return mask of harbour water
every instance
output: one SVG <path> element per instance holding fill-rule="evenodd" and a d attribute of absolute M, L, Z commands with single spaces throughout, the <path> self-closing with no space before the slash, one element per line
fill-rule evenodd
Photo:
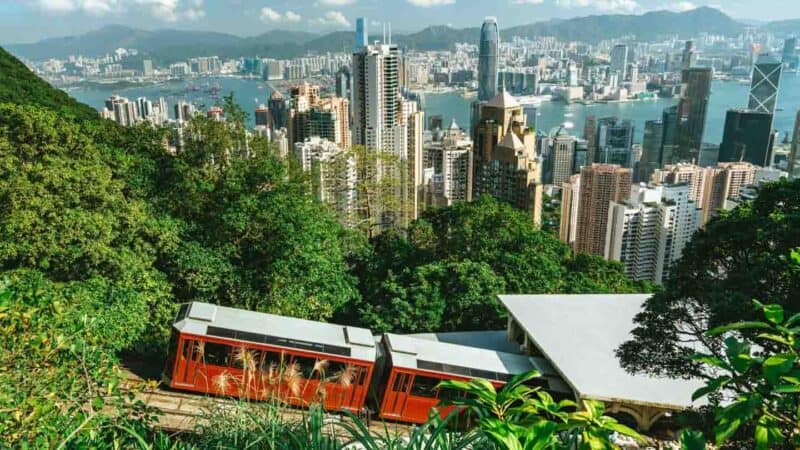
<path fill-rule="evenodd" d="M 180 100 L 190 101 L 201 107 L 211 106 L 222 100 L 221 96 L 233 92 L 237 100 L 249 114 L 252 122 L 252 110 L 260 103 L 265 103 L 271 92 L 270 87 L 260 80 L 229 77 L 211 77 L 207 78 L 130 87 L 119 89 L 103 86 L 85 86 L 69 88 L 68 92 L 78 100 L 98 109 L 103 107 L 104 100 L 115 93 L 133 99 L 143 96 L 153 99 L 164 96 L 170 105 Z M 659 119 L 664 108 L 676 103 L 677 99 L 656 99 L 652 100 L 616 103 L 568 104 L 558 101 L 544 102 L 538 107 L 537 129 L 546 132 L 564 123 L 570 123 L 575 127 L 571 134 L 582 135 L 583 125 L 586 116 L 606 117 L 615 116 L 633 121 L 636 128 L 637 141 L 641 140 L 645 121 Z M 726 111 L 731 108 L 746 107 L 748 98 L 748 85 L 734 81 L 714 81 L 709 107 L 704 142 L 720 143 L 722 137 Z M 442 115 L 447 125 L 452 117 L 464 129 L 469 125 L 470 105 L 474 98 L 465 98 L 457 92 L 425 94 L 425 115 Z M 792 133 L 797 112 L 800 107 L 800 74 L 788 73 L 783 75 L 774 125 L 780 132 L 782 140 L 785 133 Z"/>

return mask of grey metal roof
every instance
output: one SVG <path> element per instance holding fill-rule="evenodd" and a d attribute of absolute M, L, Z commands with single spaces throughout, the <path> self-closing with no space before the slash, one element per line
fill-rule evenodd
<path fill-rule="evenodd" d="M 221 337 L 243 341 L 259 343 L 332 354 L 338 356 L 344 356 L 354 359 L 374 362 L 376 353 L 374 338 L 368 329 L 305 320 L 197 302 L 189 303 L 185 316 L 177 321 L 173 326 L 179 331 L 198 335 Z"/>
<path fill-rule="evenodd" d="M 586 398 L 609 401 L 617 401 L 675 409 L 681 409 L 692 406 L 691 396 L 694 391 L 704 385 L 698 380 L 679 380 L 630 374 L 623 369 L 615 355 L 615 350 L 624 342 L 632 338 L 633 319 L 649 296 L 636 294 L 612 295 L 502 295 L 498 297 L 514 319 L 580 398 Z"/>
<path fill-rule="evenodd" d="M 436 341 L 408 335 L 385 334 L 392 360 L 394 366 L 408 369 L 431 370 L 426 368 L 424 362 L 420 368 L 420 361 L 428 362 L 494 373 L 507 376 L 511 376 L 530 371 L 536 368 L 527 356 Z M 445 373 L 456 373 L 446 370 L 433 370 Z"/>

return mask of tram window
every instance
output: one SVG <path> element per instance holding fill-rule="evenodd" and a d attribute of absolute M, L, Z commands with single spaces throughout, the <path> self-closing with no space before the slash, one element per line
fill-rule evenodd
<path fill-rule="evenodd" d="M 464 393 L 460 391 L 452 389 L 444 388 L 440 388 L 438 394 L 438 398 L 441 400 L 455 400 L 464 398 Z"/>
<path fill-rule="evenodd" d="M 227 345 L 214 343 L 210 342 L 206 342 L 204 355 L 206 364 L 221 366 L 227 366 L 231 347 Z"/>
<path fill-rule="evenodd" d="M 359 366 L 337 361 L 331 361 L 325 373 L 327 379 L 331 380 L 336 383 L 342 383 L 341 377 L 348 371 L 349 379 L 348 385 L 358 384 L 363 385 L 364 383 L 364 375 L 366 371 L 366 368 Z"/>
<path fill-rule="evenodd" d="M 263 371 L 268 371 L 272 368 L 274 370 L 278 371 L 283 370 L 288 363 L 288 359 L 280 353 L 272 352 L 265 352 L 264 351 L 265 355 L 262 362 L 261 369 Z"/>
<path fill-rule="evenodd" d="M 437 392 L 437 386 L 441 380 L 436 378 L 416 375 L 412 385 L 410 394 L 414 396 L 433 398 L 436 398 Z"/>
<path fill-rule="evenodd" d="M 411 375 L 403 373 L 396 373 L 395 375 L 394 384 L 392 390 L 395 392 L 407 392 L 408 382 L 411 377 Z"/>
<path fill-rule="evenodd" d="M 310 379 L 314 376 L 315 377 L 320 375 L 315 373 L 314 372 L 314 368 L 318 360 L 314 358 L 300 357 L 294 357 L 292 362 L 298 363 L 300 372 L 303 378 Z"/>
<path fill-rule="evenodd" d="M 188 359 L 186 360 L 190 359 L 191 355 L 195 345 L 197 345 L 195 341 L 190 339 L 188 340 L 184 340 L 183 343 L 183 348 L 182 350 L 183 358 Z"/>
<path fill-rule="evenodd" d="M 252 358 L 252 366 L 250 367 L 256 368 L 260 360 L 260 351 L 256 350 L 248 349 L 243 347 L 239 347 L 234 349 L 232 354 L 230 363 L 232 368 L 243 369 L 245 368 L 245 360 L 248 358 Z"/>

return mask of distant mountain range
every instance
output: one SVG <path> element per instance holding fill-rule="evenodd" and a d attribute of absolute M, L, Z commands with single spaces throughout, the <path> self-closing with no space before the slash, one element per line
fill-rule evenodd
<path fill-rule="evenodd" d="M 111 25 L 79 36 L 46 39 L 35 43 L 6 45 L 7 49 L 21 57 L 36 60 L 54 57 L 61 58 L 74 54 L 97 56 L 106 54 L 117 48 L 135 48 L 160 63 L 167 63 L 196 56 L 218 55 L 224 57 L 258 56 L 280 58 L 289 58 L 311 53 L 350 51 L 354 39 L 352 31 L 341 31 L 325 34 L 280 30 L 273 30 L 254 37 L 240 37 L 223 33 L 197 31 L 165 30 L 145 31 L 117 25 Z M 740 33 L 747 26 L 712 8 L 705 7 L 683 12 L 656 11 L 640 15 L 598 15 L 562 20 L 552 20 L 500 30 L 502 38 L 552 36 L 562 40 L 592 42 L 632 35 L 642 40 L 649 40 L 664 36 L 678 36 L 684 38 L 696 35 L 698 31 L 731 36 Z M 432 26 L 415 33 L 393 35 L 393 41 L 407 48 L 422 50 L 450 49 L 456 42 L 478 42 L 479 27 L 456 29 L 445 26 Z M 762 27 L 781 33 L 800 32 L 800 20 L 766 23 Z"/>

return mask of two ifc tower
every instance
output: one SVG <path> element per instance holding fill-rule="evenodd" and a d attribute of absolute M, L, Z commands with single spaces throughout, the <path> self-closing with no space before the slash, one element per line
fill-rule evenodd
<path fill-rule="evenodd" d="M 499 30 L 496 17 L 486 17 L 482 26 L 479 47 L 479 55 L 478 78 L 479 86 L 478 101 L 489 101 L 498 93 L 499 63 Z M 368 45 L 368 35 L 366 19 L 362 17 L 356 19 L 356 29 L 355 50 L 357 51 Z M 384 23 L 383 42 L 387 43 L 387 29 Z M 388 43 L 391 43 L 391 26 L 389 23 L 388 34 Z"/>

